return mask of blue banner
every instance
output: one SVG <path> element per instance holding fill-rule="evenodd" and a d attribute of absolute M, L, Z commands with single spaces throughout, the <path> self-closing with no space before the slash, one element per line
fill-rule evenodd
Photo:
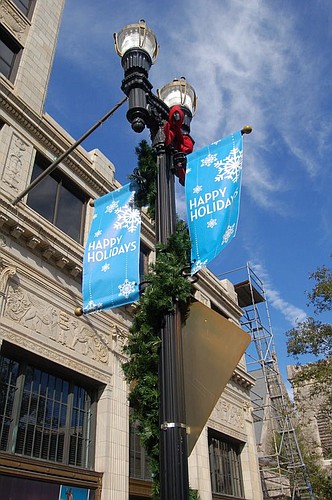
<path fill-rule="evenodd" d="M 82 286 L 83 304 L 83 313 L 87 314 L 96 311 L 118 307 L 139 300 L 139 260 L 141 220 L 140 211 L 134 207 L 134 199 L 136 184 L 130 183 L 117 190 L 113 191 L 94 201 L 95 210 L 88 239 L 85 248 L 83 262 L 83 282 Z"/>
<path fill-rule="evenodd" d="M 243 146 L 242 135 L 240 131 L 201 149 L 187 156 L 187 165 L 185 185 L 188 223 L 192 246 L 191 255 L 192 262 L 191 273 L 194 274 L 214 259 L 236 234 L 239 212 L 243 155 Z"/>

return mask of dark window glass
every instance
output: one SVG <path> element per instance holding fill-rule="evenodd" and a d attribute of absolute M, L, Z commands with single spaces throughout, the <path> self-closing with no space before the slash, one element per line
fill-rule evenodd
<path fill-rule="evenodd" d="M 148 481 L 152 480 L 151 472 L 149 467 L 147 454 L 141 444 L 139 436 L 137 432 L 137 424 L 130 422 L 129 448 L 130 452 L 129 461 L 129 474 L 131 478 L 135 479 L 139 479 Z"/>
<path fill-rule="evenodd" d="M 29 193 L 27 202 L 29 206 L 78 242 L 82 242 L 83 236 L 83 225 L 84 221 L 85 207 L 87 200 L 87 196 L 81 191 L 66 177 L 57 170 L 46 177 Z M 32 176 L 32 181 L 40 175 L 50 164 L 43 156 L 37 153 Z"/>
<path fill-rule="evenodd" d="M 27 15 L 29 11 L 32 1 L 30 0 L 12 0 L 16 6 L 20 9 L 23 14 Z"/>
<path fill-rule="evenodd" d="M 0 25 L 0 71 L 6 78 L 11 79 L 14 75 L 15 64 L 16 58 L 20 51 L 21 51 L 21 47 L 17 41 Z"/>
<path fill-rule="evenodd" d="M 19 362 L 6 357 L 0 357 L 0 450 L 44 460 L 86 468 L 92 465 L 92 420 L 93 396 L 91 390 L 59 377 L 24 362 Z"/>
<path fill-rule="evenodd" d="M 149 268 L 149 258 L 150 250 L 145 246 L 141 243 L 140 248 L 139 268 L 140 278 L 141 283 L 144 279 L 145 274 L 148 272 Z"/>
<path fill-rule="evenodd" d="M 244 492 L 240 456 L 243 445 L 243 443 L 231 439 L 227 436 L 211 431 L 209 431 L 209 453 L 211 480 L 212 492 L 214 494 L 222 494 L 238 498 L 244 498 Z"/>

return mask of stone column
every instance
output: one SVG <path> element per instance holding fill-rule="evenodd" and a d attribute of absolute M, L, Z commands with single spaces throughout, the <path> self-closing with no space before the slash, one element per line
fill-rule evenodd
<path fill-rule="evenodd" d="M 245 498 L 253 498 L 260 500 L 263 498 L 262 494 L 262 490 L 259 470 L 258 457 L 256 449 L 256 442 L 252 417 L 252 408 L 249 401 L 244 404 L 243 410 L 244 412 L 244 418 L 247 441 L 242 451 L 241 456 Z"/>
<path fill-rule="evenodd" d="M 199 491 L 199 496 L 200 500 L 211 500 L 212 493 L 211 488 L 210 469 L 208 449 L 208 431 L 206 426 L 200 435 L 194 448 L 189 458 L 189 483 L 191 488 Z"/>
<path fill-rule="evenodd" d="M 112 383 L 106 386 L 102 393 L 98 403 L 95 464 L 96 471 L 103 472 L 103 484 L 101 500 L 128 500 L 129 480 L 129 408 L 127 398 L 127 387 L 123 375 L 120 362 L 118 358 L 114 356 Z"/>

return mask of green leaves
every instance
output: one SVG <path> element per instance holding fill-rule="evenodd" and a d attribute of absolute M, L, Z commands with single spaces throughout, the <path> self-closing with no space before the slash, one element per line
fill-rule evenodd
<path fill-rule="evenodd" d="M 322 266 L 309 276 L 317 281 L 314 287 L 312 292 L 307 294 L 310 301 L 315 307 L 315 312 L 320 313 L 326 311 L 330 311 L 332 308 L 332 270 L 327 268 L 326 266 Z"/>
<path fill-rule="evenodd" d="M 310 400 L 310 409 L 315 408 L 316 417 L 320 416 L 325 423 L 327 432 L 332 433 L 332 325 L 318 320 L 309 316 L 308 318 L 286 333 L 287 337 L 287 347 L 288 353 L 298 358 L 303 355 L 312 355 L 318 358 L 316 362 L 299 366 L 292 383 L 297 392 L 297 410 L 304 415 L 301 425 L 305 427 L 305 421 L 310 427 L 310 420 L 307 415 L 308 407 L 308 400 Z M 324 499 L 331 498 L 332 480 L 321 465 L 322 457 L 311 450 L 316 447 L 309 442 L 307 433 L 302 443 L 305 461 L 316 499 Z M 316 281 L 311 293 L 307 294 L 311 304 L 315 307 L 315 313 L 327 312 L 332 310 L 332 270 L 323 265 L 309 276 Z M 332 450 L 327 448 L 322 441 L 320 445 L 325 457 L 332 457 Z"/>
<path fill-rule="evenodd" d="M 298 324 L 297 327 L 287 332 L 288 341 L 287 345 L 289 354 L 296 356 L 308 354 L 312 354 L 315 356 L 332 356 L 332 326 L 329 324 L 323 323 L 311 317 L 304 321 Z"/>
<path fill-rule="evenodd" d="M 286 334 L 288 338 L 287 345 L 288 353 L 297 357 L 301 355 L 311 354 L 319 358 L 329 358 L 332 354 L 332 326 L 328 323 L 324 323 L 309 316 L 305 321 L 300 323 L 294 328 L 288 331 Z M 315 312 L 318 313 L 332 310 L 332 270 L 323 265 L 309 276 L 317 281 L 312 292 L 307 294 L 311 302 L 316 308 Z"/>

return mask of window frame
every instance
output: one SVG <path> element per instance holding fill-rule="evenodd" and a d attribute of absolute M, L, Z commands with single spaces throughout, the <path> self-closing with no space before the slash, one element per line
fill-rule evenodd
<path fill-rule="evenodd" d="M 65 367 L 61 367 L 50 361 L 46 363 L 37 356 L 21 349 L 1 349 L 0 362 L 5 358 L 18 365 L 18 373 L 15 382 L 11 387 L 15 387 L 14 392 L 13 404 L 9 414 L 3 413 L 0 417 L 0 422 L 3 428 L 7 417 L 11 419 L 7 440 L 5 436 L 5 447 L 2 441 L 0 453 L 5 453 L 17 457 L 23 457 L 28 460 L 51 463 L 56 466 L 71 467 L 82 470 L 92 470 L 94 466 L 96 431 L 96 423 L 98 388 L 84 377 L 72 372 Z M 64 430 L 64 438 L 63 451 L 61 460 L 50 458 L 51 450 L 49 450 L 47 458 L 40 456 L 43 450 L 39 449 L 39 455 L 34 453 L 33 446 L 28 454 L 23 451 L 18 453 L 16 450 L 18 445 L 18 431 L 21 418 L 21 410 L 23 403 L 24 383 L 27 376 L 27 371 L 29 367 L 67 383 L 69 388 L 68 392 L 69 400 L 66 410 L 66 418 Z M 89 398 L 89 402 L 81 429 L 86 428 L 87 418 L 89 422 L 89 429 L 84 435 L 82 431 L 82 456 L 81 463 L 71 463 L 71 438 L 76 435 L 72 430 L 73 424 L 75 388 L 84 390 Z M 8 404 L 8 380 L 0 384 L 5 387 L 6 391 L 5 403 Z M 34 433 L 38 427 L 37 419 L 34 425 Z M 50 398 L 45 404 L 55 402 Z M 49 428 L 50 436 L 53 428 Z M 30 394 L 36 394 L 32 390 Z M 34 385 L 37 380 L 33 379 Z"/>
<path fill-rule="evenodd" d="M 145 244 L 144 244 L 141 239 L 140 243 L 139 264 L 139 271 L 140 283 L 142 284 L 144 281 L 145 276 L 146 276 L 149 271 L 151 249 Z"/>
<path fill-rule="evenodd" d="M 25 6 L 23 1 L 21 0 L 11 0 L 12 2 L 15 6 L 23 15 L 29 19 L 31 19 L 34 6 L 35 6 L 36 0 L 27 0 L 28 5 L 27 7 Z"/>
<path fill-rule="evenodd" d="M 221 433 L 213 429 L 208 429 L 208 448 L 210 471 L 211 483 L 212 499 L 235 499 L 240 500 L 245 498 L 243 476 L 242 471 L 241 454 L 244 446 L 243 442 Z M 222 464 L 230 473 L 227 479 L 221 476 L 220 460 L 222 460 Z M 216 458 L 216 449 L 221 456 Z M 218 449 L 214 446 L 214 442 L 218 442 Z M 217 483 L 222 486 L 218 488 L 216 486 Z M 234 467 L 236 470 L 237 474 L 234 474 Z M 217 464 L 218 458 L 220 463 Z"/>
<path fill-rule="evenodd" d="M 148 457 L 146 452 L 141 443 L 141 441 L 137 431 L 138 424 L 130 419 L 129 424 L 129 475 L 130 479 L 141 480 L 147 482 L 152 482 L 152 476 L 151 472 L 149 468 Z M 139 463 L 139 473 L 137 473 L 136 460 L 136 456 Z"/>
<path fill-rule="evenodd" d="M 13 83 L 16 77 L 20 59 L 23 49 L 22 45 L 18 42 L 4 26 L 0 24 L 0 40 L 13 54 L 12 60 L 10 64 L 3 58 L 1 59 L 8 65 L 10 69 L 8 75 L 2 72 L 0 74 L 9 81 Z"/>
<path fill-rule="evenodd" d="M 43 187 L 44 179 L 27 196 L 26 203 L 30 208 L 50 222 L 50 223 L 75 241 L 82 245 L 84 241 L 84 233 L 86 218 L 87 206 L 90 196 L 73 181 L 70 177 L 65 174 L 58 168 L 45 177 L 53 178 L 57 185 L 54 196 L 52 200 L 54 210 L 53 211 L 53 215 L 51 220 L 42 213 L 32 206 L 34 204 L 30 201 L 39 188 L 39 189 Z M 65 230 L 59 226 L 58 227 L 57 221 L 59 214 L 59 205 L 62 187 L 63 188 L 68 191 L 74 197 L 82 202 L 82 206 L 79 230 L 79 236 L 77 239 L 72 236 Z M 41 171 L 45 171 L 48 166 L 51 165 L 51 161 L 46 158 L 43 154 L 36 150 L 35 158 L 31 174 L 31 179 L 34 179 L 34 171 L 37 166 Z"/>

